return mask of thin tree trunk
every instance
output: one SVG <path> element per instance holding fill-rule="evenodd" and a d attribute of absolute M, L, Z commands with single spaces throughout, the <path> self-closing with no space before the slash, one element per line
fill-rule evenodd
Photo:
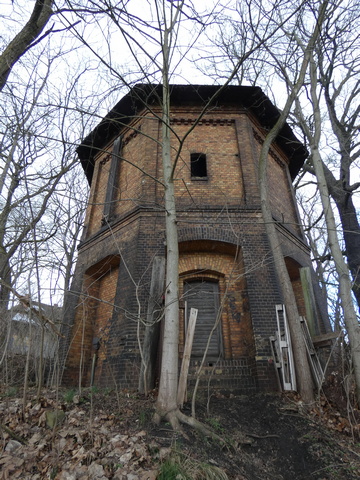
<path fill-rule="evenodd" d="M 22 405 L 22 410 L 23 418 L 25 415 L 25 409 L 27 401 L 27 395 L 29 379 L 30 362 L 32 346 L 32 316 L 30 311 L 29 316 L 29 338 L 28 351 L 26 357 L 25 369 L 24 374 L 23 394 Z"/>
<path fill-rule="evenodd" d="M 340 217 L 345 246 L 347 262 L 351 273 L 353 282 L 352 289 L 357 302 L 359 311 L 360 311 L 360 227 L 356 209 L 353 203 L 351 193 L 343 189 L 339 189 L 332 185 L 328 178 L 326 170 L 323 171 L 327 182 L 329 192 L 336 204 Z"/>
<path fill-rule="evenodd" d="M 317 144 L 311 146 L 313 165 L 317 179 L 321 199 L 326 221 L 330 250 L 335 263 L 336 271 L 339 279 L 341 304 L 343 311 L 344 319 L 350 342 L 351 352 L 355 375 L 357 398 L 360 403 L 360 327 L 357 318 L 351 294 L 352 287 L 349 275 L 349 270 L 344 260 L 337 236 L 336 229 L 336 224 L 331 204 L 323 167 Z"/>
<path fill-rule="evenodd" d="M 274 261 L 275 268 L 283 297 L 291 336 L 291 340 L 295 361 L 295 365 L 298 387 L 303 400 L 307 404 L 311 403 L 314 399 L 313 387 L 311 373 L 307 357 L 307 353 L 301 328 L 299 315 L 293 290 L 283 255 L 269 204 L 267 188 L 267 176 L 266 172 L 267 152 L 263 152 L 260 164 L 260 185 L 262 214 Z"/>
<path fill-rule="evenodd" d="M 164 60 L 163 83 L 163 106 L 162 129 L 162 156 L 165 190 L 165 216 L 166 238 L 166 272 L 165 305 L 162 358 L 159 391 L 156 408 L 157 414 L 162 418 L 169 413 L 177 410 L 178 362 L 179 320 L 178 285 L 178 274 L 179 254 L 175 198 L 173 175 L 173 166 L 171 160 L 170 130 L 169 125 L 170 101 L 170 94 L 168 81 L 167 62 Z M 168 58 L 168 48 L 166 40 L 167 31 L 165 31 L 164 46 L 164 57 Z"/>
<path fill-rule="evenodd" d="M 328 190 L 336 204 L 340 217 L 346 252 L 347 262 L 352 276 L 353 282 L 352 290 L 354 294 L 360 311 L 360 226 L 356 209 L 354 205 L 352 195 L 355 190 L 359 188 L 360 182 L 350 185 L 350 176 L 351 166 L 357 158 L 355 135 L 357 129 L 356 125 L 359 115 L 360 107 L 357 107 L 357 113 L 346 119 L 344 114 L 338 118 L 335 102 L 339 95 L 340 91 L 335 89 L 333 95 L 330 94 L 330 86 L 334 83 L 330 80 L 334 72 L 334 66 L 324 71 L 322 62 L 319 63 L 320 76 L 324 90 L 324 95 L 333 132 L 338 142 L 339 147 L 338 151 L 340 155 L 340 178 L 336 179 L 330 169 L 322 162 L 323 168 Z M 347 104 L 355 104 L 359 89 L 359 80 L 347 94 Z M 332 55 L 336 57 L 336 47 Z M 323 59 L 322 54 L 319 58 Z"/>
<path fill-rule="evenodd" d="M 314 398 L 313 386 L 309 364 L 307 358 L 306 346 L 303 337 L 295 298 L 291 283 L 279 241 L 277 232 L 271 211 L 268 197 L 267 178 L 268 156 L 270 145 L 275 139 L 284 124 L 289 113 L 292 105 L 304 83 L 305 77 L 311 57 L 312 52 L 319 36 L 321 26 L 326 16 L 328 1 L 326 0 L 319 5 L 317 23 L 307 45 L 303 47 L 304 56 L 296 83 L 288 86 L 291 87 L 290 94 L 277 122 L 267 135 L 263 144 L 259 160 L 259 182 L 262 214 L 274 261 L 275 268 L 282 292 L 287 314 L 292 342 L 298 384 L 300 393 L 304 402 L 308 404 L 312 402 Z"/>
<path fill-rule="evenodd" d="M 346 327 L 349 338 L 356 385 L 356 391 L 358 402 L 360 402 L 360 326 L 357 318 L 351 293 L 352 288 L 348 266 L 344 260 L 337 235 L 336 224 L 333 210 L 331 205 L 328 186 L 324 166 L 319 149 L 322 124 L 322 118 L 317 91 L 318 84 L 317 73 L 317 66 L 313 57 L 311 57 L 310 70 L 310 91 L 313 108 L 314 126 L 314 132 L 312 135 L 308 129 L 307 134 L 311 151 L 311 156 L 326 222 L 329 246 L 334 262 L 339 281 L 339 294 Z"/>
<path fill-rule="evenodd" d="M 40 349 L 39 354 L 38 375 L 37 396 L 37 400 L 39 400 L 41 394 L 42 386 L 43 388 L 44 370 L 44 353 L 45 331 L 45 327 L 42 323 L 40 327 L 41 328 Z M 41 310 L 41 304 L 39 304 L 39 310 Z"/>

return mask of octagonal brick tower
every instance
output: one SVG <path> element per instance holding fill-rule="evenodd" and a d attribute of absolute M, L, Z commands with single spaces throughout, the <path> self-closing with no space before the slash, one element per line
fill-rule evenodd
<path fill-rule="evenodd" d="M 276 330 L 276 305 L 282 303 L 282 295 L 276 275 L 261 212 L 257 171 L 260 148 L 266 134 L 278 117 L 278 111 L 258 87 L 227 86 L 204 112 L 204 106 L 219 86 L 172 85 L 171 90 L 171 123 L 174 160 L 181 146 L 175 173 L 180 258 L 179 267 L 180 282 L 179 293 L 180 313 L 179 358 L 183 356 L 184 342 L 190 308 L 195 307 L 199 311 L 191 358 L 190 379 L 204 352 L 210 332 L 213 330 L 203 371 L 204 379 L 210 376 L 212 387 L 244 392 L 278 389 L 269 340 Z M 80 375 L 82 384 L 137 389 L 141 372 L 145 371 L 140 358 L 139 342 L 145 349 L 148 389 L 156 385 L 161 354 L 161 334 L 164 280 L 165 237 L 164 228 L 164 191 L 162 181 L 161 140 L 161 86 L 140 85 L 129 91 L 78 147 L 78 155 L 91 188 L 86 217 L 72 288 L 66 295 L 64 336 L 61 349 L 64 364 L 63 383 L 78 384 Z M 301 227 L 292 185 L 307 155 L 306 150 L 286 124 L 269 151 L 268 182 L 271 208 L 278 232 L 280 247 L 286 260 L 300 315 L 310 314 L 304 296 L 304 279 L 313 299 L 310 330 L 313 334 L 326 333 L 329 329 L 325 306 L 320 303 L 319 287 L 313 279 L 309 251 Z M 305 268 L 307 275 L 300 275 Z"/>

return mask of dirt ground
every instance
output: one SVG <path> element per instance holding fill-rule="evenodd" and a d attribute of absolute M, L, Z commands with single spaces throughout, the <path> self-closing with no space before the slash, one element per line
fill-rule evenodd
<path fill-rule="evenodd" d="M 186 426 L 185 431 L 187 438 L 174 432 L 167 423 L 155 426 L 151 421 L 156 393 L 147 398 L 132 392 L 96 391 L 84 390 L 80 396 L 70 390 L 46 391 L 39 400 L 30 393 L 24 409 L 18 392 L 0 391 L 1 454 L 0 461 L 0 478 L 34 480 L 42 479 L 61 480 L 93 479 L 138 480 L 154 480 L 161 478 L 184 480 L 182 475 L 159 477 L 162 465 L 175 451 L 184 459 L 216 466 L 227 474 L 228 480 L 347 480 L 360 478 L 360 440 L 358 436 L 357 411 L 350 416 L 334 409 L 324 397 L 309 413 L 295 395 L 265 395 L 241 396 L 216 394 L 209 398 L 204 395 L 197 403 L 197 417 L 222 438 L 223 442 L 213 440 Z M 190 405 L 185 404 L 184 413 L 190 414 Z"/>

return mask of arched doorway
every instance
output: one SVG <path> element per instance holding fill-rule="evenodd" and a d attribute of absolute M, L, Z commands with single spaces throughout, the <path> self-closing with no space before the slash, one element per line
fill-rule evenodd
<path fill-rule="evenodd" d="M 192 357 L 202 357 L 207 348 L 206 359 L 217 359 L 223 355 L 223 347 L 221 331 L 221 324 L 219 312 L 219 282 L 197 279 L 184 282 L 185 314 L 185 328 L 187 328 L 187 324 L 191 308 L 196 308 L 198 312 L 193 342 Z"/>

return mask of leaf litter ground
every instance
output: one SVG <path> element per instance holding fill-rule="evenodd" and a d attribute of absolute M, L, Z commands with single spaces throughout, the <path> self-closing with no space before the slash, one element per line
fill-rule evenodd
<path fill-rule="evenodd" d="M 187 438 L 173 431 L 168 424 L 154 425 L 151 421 L 156 394 L 146 398 L 133 392 L 98 392 L 94 389 L 83 391 L 81 396 L 70 394 L 67 390 L 44 391 L 39 401 L 29 393 L 27 403 L 23 410 L 21 399 L 4 391 L 0 392 L 1 455 L 0 462 L 0 479 L 37 480 L 41 479 L 62 480 L 92 479 L 139 480 L 157 480 L 163 462 L 175 451 L 181 458 L 216 466 L 226 473 L 229 480 L 347 480 L 360 478 L 360 443 L 355 415 L 350 423 L 345 413 L 334 410 L 325 399 L 309 412 L 302 412 L 302 405 L 294 395 L 263 395 L 241 396 L 216 394 L 209 398 L 198 399 L 197 416 L 201 420 L 223 439 L 223 444 L 205 437 L 189 427 L 185 427 Z M 184 413 L 190 414 L 190 406 L 185 404 Z M 173 480 L 184 480 L 178 474 Z"/>

